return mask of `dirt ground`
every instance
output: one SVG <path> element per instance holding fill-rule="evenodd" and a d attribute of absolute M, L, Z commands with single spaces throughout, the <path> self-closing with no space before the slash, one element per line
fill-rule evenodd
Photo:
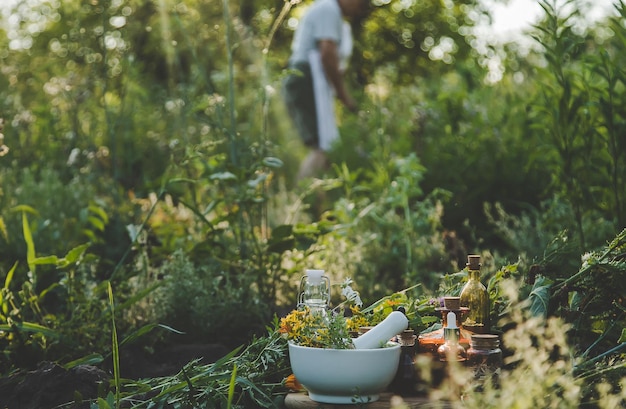
<path fill-rule="evenodd" d="M 106 390 L 112 377 L 111 371 L 93 366 L 83 365 L 68 370 L 52 362 L 42 362 L 35 370 L 21 371 L 0 379 L 0 409 L 52 409 L 61 405 L 65 408 L 89 409 L 89 400 L 97 398 L 99 389 Z M 230 352 L 225 346 L 217 344 L 183 344 L 170 346 L 163 350 L 151 355 L 139 350 L 121 350 L 120 355 L 120 370 L 122 378 L 131 379 L 138 379 L 174 375 L 187 363 L 195 359 L 201 359 L 201 363 L 211 363 Z"/>

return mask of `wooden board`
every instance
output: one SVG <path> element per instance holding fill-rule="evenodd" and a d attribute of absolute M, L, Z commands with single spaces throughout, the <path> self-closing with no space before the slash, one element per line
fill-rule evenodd
<path fill-rule="evenodd" d="M 287 409 L 344 409 L 353 407 L 356 408 L 361 407 L 369 409 L 388 409 L 394 406 L 399 406 L 403 401 L 405 406 L 401 407 L 410 409 L 417 408 L 445 408 L 449 406 L 442 402 L 435 402 L 429 401 L 427 397 L 405 397 L 401 398 L 388 393 L 381 394 L 379 400 L 371 403 L 348 405 L 340 405 L 320 403 L 311 400 L 306 393 L 291 393 L 286 396 L 284 403 Z"/>

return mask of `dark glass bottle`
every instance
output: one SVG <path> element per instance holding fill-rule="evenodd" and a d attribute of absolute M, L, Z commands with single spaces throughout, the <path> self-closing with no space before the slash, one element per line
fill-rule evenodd
<path fill-rule="evenodd" d="M 404 396 L 410 396 L 416 394 L 417 373 L 415 367 L 415 355 L 416 357 L 415 344 L 416 336 L 413 330 L 405 330 L 400 334 L 399 341 L 401 345 L 401 352 L 398 369 L 389 389 L 394 393 Z"/>
<path fill-rule="evenodd" d="M 480 255 L 469 255 L 467 264 L 468 274 L 468 281 L 461 291 L 460 298 L 460 303 L 461 307 L 467 307 L 469 310 L 462 323 L 463 328 L 474 333 L 488 333 L 490 329 L 489 317 L 490 311 L 489 296 L 486 288 L 480 281 Z"/>

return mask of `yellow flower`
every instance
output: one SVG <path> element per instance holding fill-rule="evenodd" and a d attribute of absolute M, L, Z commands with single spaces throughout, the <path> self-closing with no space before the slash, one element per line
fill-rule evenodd
<path fill-rule="evenodd" d="M 352 346 L 343 317 L 330 312 L 327 316 L 316 314 L 312 314 L 308 308 L 304 308 L 293 311 L 281 319 L 279 328 L 279 332 L 288 340 L 302 346 L 322 348 L 346 348 Z"/>
<path fill-rule="evenodd" d="M 290 390 L 295 391 L 299 391 L 303 390 L 303 386 L 301 385 L 293 374 L 291 374 L 286 378 L 285 382 L 285 386 Z"/>
<path fill-rule="evenodd" d="M 360 315 L 354 315 L 351 317 L 346 319 L 347 326 L 349 331 L 358 331 L 359 327 L 369 326 L 370 324 L 369 320 L 362 314 L 358 314 Z"/>

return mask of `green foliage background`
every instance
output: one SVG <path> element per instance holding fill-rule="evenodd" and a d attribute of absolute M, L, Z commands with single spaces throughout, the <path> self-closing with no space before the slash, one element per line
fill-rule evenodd
<path fill-rule="evenodd" d="M 586 7 L 583 1 L 541 1 L 543 19 L 527 34 L 535 46 L 528 48 L 477 39 L 470 28 L 490 17 L 481 1 L 373 1 L 373 14 L 354 25 L 356 47 L 347 79 L 360 103 L 355 116 L 338 109 L 342 139 L 331 153 L 334 165 L 324 176 L 304 184 L 294 179 L 305 152 L 287 117 L 279 95 L 294 25 L 308 2 L 271 1 L 163 0 L 17 1 L 0 26 L 0 115 L 4 121 L 0 167 L 0 278 L 4 277 L 1 321 L 2 371 L 33 366 L 41 358 L 69 363 L 86 356 L 105 362 L 111 355 L 110 337 L 100 336 L 112 316 L 106 284 L 111 283 L 115 296 L 118 333 L 137 343 L 134 331 L 160 323 L 187 333 L 161 332 L 142 346 L 151 350 L 167 343 L 188 341 L 246 343 L 279 313 L 294 306 L 299 279 L 306 267 L 324 268 L 336 283 L 352 276 L 366 304 L 419 282 L 419 298 L 433 297 L 457 292 L 465 276 L 462 271 L 467 253 L 481 253 L 492 297 L 494 319 L 507 317 L 507 303 L 497 288 L 503 278 L 533 276 L 518 288 L 539 315 L 558 316 L 573 324 L 576 346 L 589 366 L 620 356 L 624 324 L 623 229 L 626 225 L 626 101 L 624 3 L 616 0 L 614 14 L 590 26 L 583 25 Z M 583 253 L 595 268 L 580 267 Z M 499 60 L 499 72 L 488 63 Z M 617 243 L 603 254 L 606 243 Z"/>

